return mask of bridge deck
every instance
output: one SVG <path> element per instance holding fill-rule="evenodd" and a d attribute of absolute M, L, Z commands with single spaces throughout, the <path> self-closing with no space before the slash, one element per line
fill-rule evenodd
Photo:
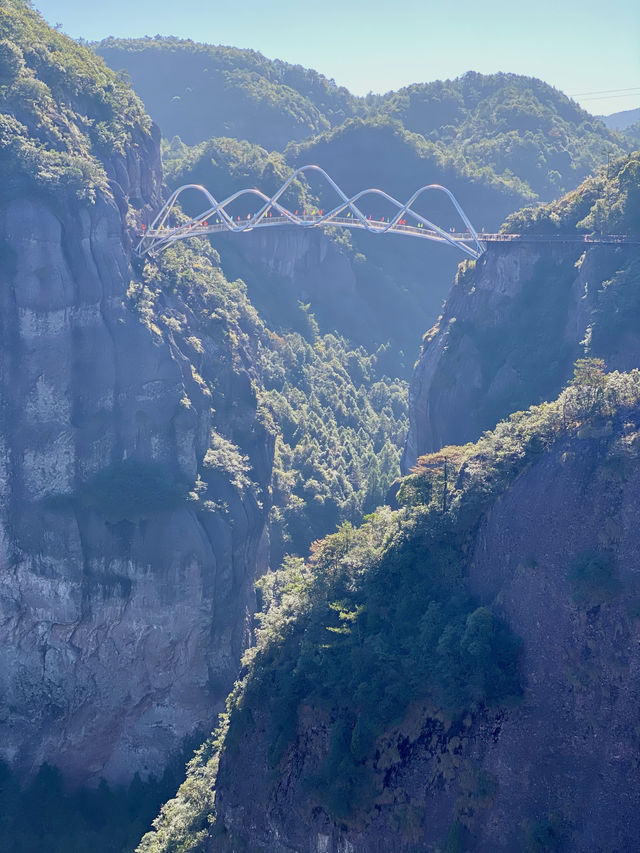
<path fill-rule="evenodd" d="M 334 225 L 383 233 L 405 234 L 443 243 L 448 242 L 436 232 L 430 229 L 412 225 L 400 224 L 390 225 L 389 221 L 368 219 L 366 225 L 353 217 L 335 217 L 329 221 L 321 221 L 320 216 L 312 217 L 301 223 L 294 223 L 285 216 L 265 217 L 256 223 L 244 220 L 233 220 L 233 227 L 224 222 L 191 223 L 177 228 L 138 229 L 136 233 L 141 237 L 171 241 L 192 237 L 225 232 L 230 233 L 247 232 L 261 228 L 291 225 L 297 228 L 326 228 Z M 544 234 L 493 233 L 477 232 L 481 243 L 515 242 L 632 244 L 640 245 L 640 239 L 635 239 L 626 235 Z M 450 238 L 461 243 L 474 243 L 472 234 L 462 232 L 450 232 Z"/>

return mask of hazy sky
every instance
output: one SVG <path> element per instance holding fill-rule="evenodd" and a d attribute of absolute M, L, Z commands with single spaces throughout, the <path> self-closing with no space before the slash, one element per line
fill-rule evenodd
<path fill-rule="evenodd" d="M 51 25 L 59 23 L 68 35 L 96 41 L 107 36 L 130 37 L 159 34 L 255 49 L 267 56 L 314 68 L 357 94 L 388 91 L 410 83 L 456 77 L 468 70 L 484 72 L 506 71 L 539 77 L 577 99 L 589 112 L 606 114 L 640 106 L 640 0 L 466 0 L 434 2 L 427 0 L 210 0 L 34 0 L 35 5 Z"/>

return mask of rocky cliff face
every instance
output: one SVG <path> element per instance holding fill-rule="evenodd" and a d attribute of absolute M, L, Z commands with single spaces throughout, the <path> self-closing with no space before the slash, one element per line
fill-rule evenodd
<path fill-rule="evenodd" d="M 305 331 L 306 318 L 298 303 L 310 304 L 322 331 L 337 331 L 358 340 L 366 337 L 367 320 L 371 321 L 371 312 L 358 292 L 349 252 L 342 251 L 340 246 L 322 231 L 311 231 L 293 227 L 261 230 L 237 237 L 221 235 L 216 244 L 220 251 L 224 267 L 230 274 L 240 274 L 247 282 L 251 299 L 272 328 L 298 328 Z"/>
<path fill-rule="evenodd" d="M 157 206 L 160 187 L 159 134 L 140 123 L 120 150 L 99 160 L 108 183 L 85 201 L 63 186 L 55 194 L 34 186 L 4 195 L 0 216 L 0 522 L 0 757 L 28 773 L 46 760 L 59 766 L 70 781 L 127 780 L 136 772 L 157 774 L 187 735 L 210 727 L 235 675 L 241 653 L 247 642 L 255 576 L 266 568 L 266 518 L 274 441 L 257 417 L 250 335 L 241 318 L 203 325 L 204 306 L 188 307 L 178 291 L 162 297 L 157 325 L 144 312 L 142 266 L 132 258 L 132 226 L 143 205 Z M 21 24 L 42 27 L 32 14 L 15 3 L 15 40 Z"/>
<path fill-rule="evenodd" d="M 449 444 L 460 444 L 477 439 L 481 433 L 512 412 L 555 397 L 571 376 L 574 360 L 587 354 L 603 357 L 611 368 L 626 370 L 639 364 L 640 338 L 631 327 L 619 335 L 591 335 L 603 321 L 603 312 L 612 315 L 620 309 L 604 304 L 608 286 L 637 254 L 635 247 L 595 246 L 587 249 L 573 244 L 525 244 L 493 245 L 479 261 L 461 266 L 438 323 L 426 334 L 422 353 L 415 367 L 410 389 L 410 412 L 411 424 L 403 461 L 405 472 L 415 465 L 417 457 Z"/>

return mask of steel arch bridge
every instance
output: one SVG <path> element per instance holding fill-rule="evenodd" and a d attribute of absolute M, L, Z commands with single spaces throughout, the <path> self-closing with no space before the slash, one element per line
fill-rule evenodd
<path fill-rule="evenodd" d="M 218 202 L 205 187 L 195 184 L 182 185 L 172 193 L 149 227 L 143 226 L 137 233 L 141 238 L 136 248 L 138 255 L 155 255 L 175 242 L 192 237 L 225 232 L 247 232 L 260 228 L 287 226 L 314 228 L 336 225 L 353 229 L 362 229 L 374 234 L 399 234 L 451 245 L 471 258 L 478 258 L 486 251 L 471 223 L 452 193 L 438 183 L 421 187 L 403 204 L 387 193 L 377 188 L 366 189 L 349 198 L 325 171 L 317 165 L 307 165 L 297 169 L 271 197 L 256 189 L 243 189 Z M 340 198 L 338 204 L 328 212 L 292 211 L 279 202 L 282 196 L 297 177 L 308 172 L 318 172 Z M 412 206 L 424 193 L 438 192 L 446 195 L 460 218 L 466 231 L 456 233 L 445 230 L 413 210 Z M 181 194 L 188 190 L 195 190 L 203 196 L 208 206 L 201 214 L 177 225 L 169 225 L 169 217 Z M 395 206 L 397 213 L 388 219 L 376 220 L 366 216 L 356 204 L 368 196 L 381 198 Z M 235 201 L 245 196 L 257 198 L 263 203 L 256 213 L 235 221 L 226 208 Z"/>

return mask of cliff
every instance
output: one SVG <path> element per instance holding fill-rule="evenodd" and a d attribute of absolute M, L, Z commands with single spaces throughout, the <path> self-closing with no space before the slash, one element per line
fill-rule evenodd
<path fill-rule="evenodd" d="M 561 849 L 571 851 L 630 850 L 638 834 L 637 752 L 639 541 L 635 512 L 640 493 L 640 374 L 602 374 L 597 368 L 587 377 L 579 375 L 557 401 L 514 416 L 476 444 L 421 458 L 419 471 L 401 483 L 398 512 L 379 511 L 361 530 L 345 529 L 324 541 L 307 567 L 292 567 L 264 588 L 257 649 L 245 658 L 246 676 L 231 695 L 228 720 L 194 758 L 187 781 L 138 848 L 146 853 L 180 848 L 218 852 L 236 850 L 406 853 L 421 850 L 496 851 Z"/>
<path fill-rule="evenodd" d="M 227 283 L 213 260 L 185 256 L 181 280 L 165 267 L 144 267 L 132 256 L 132 226 L 143 218 L 143 205 L 158 206 L 161 176 L 158 135 L 127 86 L 88 51 L 46 27 L 35 13 L 18 1 L 3 4 L 0 54 L 3 88 L 0 313 L 0 665 L 3 701 L 0 723 L 0 756 L 25 773 L 46 761 L 59 765 L 68 781 L 127 780 L 135 773 L 159 773 L 187 735 L 209 728 L 236 674 L 241 653 L 247 643 L 255 597 L 252 582 L 267 567 L 266 525 L 274 439 L 258 415 L 255 390 L 255 323 L 242 290 Z"/>
<path fill-rule="evenodd" d="M 488 244 L 488 251 L 476 262 L 462 264 L 437 323 L 427 332 L 410 386 L 410 429 L 403 461 L 404 471 L 409 470 L 421 454 L 472 440 L 512 412 L 555 397 L 571 376 L 574 359 L 585 355 L 603 358 L 611 369 L 628 370 L 640 364 L 638 280 L 638 242 L 626 245 L 527 242 L 507 244 Z M 637 236 L 637 207 L 640 196 L 639 158 L 637 153 L 614 162 L 608 176 L 603 173 L 553 204 L 516 213 L 505 224 L 506 231 L 561 237 L 596 231 Z"/>

